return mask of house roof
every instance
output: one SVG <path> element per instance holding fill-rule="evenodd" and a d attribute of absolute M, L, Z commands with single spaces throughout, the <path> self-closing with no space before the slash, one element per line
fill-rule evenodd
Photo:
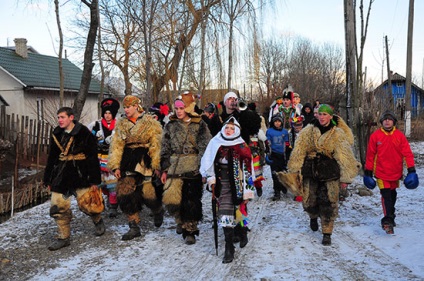
<path fill-rule="evenodd" d="M 402 82 L 406 81 L 406 78 L 403 76 L 397 73 L 393 73 L 391 77 L 391 82 L 394 83 L 398 82 Z M 382 89 L 384 85 L 388 84 L 388 79 L 386 79 L 383 83 L 378 86 L 374 91 L 380 91 L 380 89 Z M 417 90 L 423 92 L 424 90 L 420 88 L 420 87 L 413 83 L 411 83 L 411 86 L 417 88 Z"/>
<path fill-rule="evenodd" d="M 24 58 L 18 55 L 13 49 L 0 47 L 0 67 L 7 71 L 11 75 L 25 86 L 31 88 L 60 89 L 58 65 L 58 57 L 49 56 L 28 52 L 28 58 Z M 66 91 L 79 91 L 82 74 L 82 70 L 65 58 L 62 61 L 63 65 L 64 79 L 64 87 Z M 100 84 L 93 78 L 90 84 L 89 93 L 100 93 Z"/>

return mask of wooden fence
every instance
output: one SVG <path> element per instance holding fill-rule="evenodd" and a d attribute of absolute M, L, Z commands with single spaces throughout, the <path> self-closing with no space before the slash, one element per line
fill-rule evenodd
<path fill-rule="evenodd" d="M 45 201 L 48 196 L 50 195 L 50 191 L 43 185 L 42 181 L 37 181 L 20 185 L 19 189 L 15 190 L 12 197 L 12 191 L 0 193 L 0 215 L 5 214 L 11 212 L 12 206 L 14 210 L 18 210 L 25 207 L 32 206 L 36 205 Z M 13 205 L 12 203 L 12 199 L 13 197 Z"/>
<path fill-rule="evenodd" d="M 3 104 L 0 108 L 0 139 L 7 140 L 18 146 L 16 150 L 18 154 L 17 157 L 20 160 L 26 160 L 35 163 L 40 163 L 40 157 L 44 158 L 48 151 L 51 127 L 47 122 L 39 120 L 31 119 L 27 116 L 20 116 L 13 113 L 9 115 L 6 112 L 5 107 Z"/>

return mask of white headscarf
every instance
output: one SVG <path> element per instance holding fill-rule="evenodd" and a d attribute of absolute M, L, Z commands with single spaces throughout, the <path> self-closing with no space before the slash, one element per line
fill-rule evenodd
<path fill-rule="evenodd" d="M 225 122 L 222 128 L 220 133 L 213 137 L 209 143 L 201 160 L 201 163 L 199 171 L 203 177 L 209 177 L 214 175 L 214 169 L 213 164 L 219 147 L 224 146 L 231 146 L 244 143 L 244 141 L 240 135 L 240 125 L 234 117 L 232 117 Z M 235 125 L 235 129 L 234 133 L 230 136 L 225 136 L 225 128 L 228 123 L 231 123 Z"/>

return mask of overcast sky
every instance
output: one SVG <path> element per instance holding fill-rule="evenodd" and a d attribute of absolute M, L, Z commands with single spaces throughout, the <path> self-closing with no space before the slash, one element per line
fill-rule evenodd
<path fill-rule="evenodd" d="M 343 0 L 327 0 L 323 1 L 309 0 L 277 0 L 272 10 L 266 18 L 265 25 L 269 27 L 267 31 L 270 36 L 280 36 L 288 34 L 297 35 L 310 39 L 317 43 L 329 42 L 338 44 L 344 49 Z M 406 76 L 406 53 L 409 0 L 376 0 L 373 4 L 365 49 L 364 64 L 367 68 L 367 76 L 380 84 L 382 77 L 382 71 L 384 71 L 383 79 L 386 79 L 386 64 L 383 65 L 384 55 L 383 36 L 388 36 L 390 56 L 390 64 L 393 71 Z M 0 16 L 3 22 L 0 26 L 0 46 L 13 46 L 13 39 L 19 37 L 28 38 L 28 44 L 44 55 L 57 55 L 52 42 L 57 42 L 57 28 L 53 5 L 41 4 L 34 6 L 29 6 L 24 3 L 28 1 L 0 1 Z M 424 54 L 424 17 L 418 16 L 424 12 L 424 1 L 415 1 L 414 37 L 413 42 L 413 62 L 412 71 L 414 81 L 421 87 Z M 70 17 L 75 17 L 75 13 L 65 11 L 70 2 L 62 8 L 62 15 L 63 33 L 70 33 L 68 21 Z M 48 1 L 40 0 L 41 3 L 47 3 Z"/>

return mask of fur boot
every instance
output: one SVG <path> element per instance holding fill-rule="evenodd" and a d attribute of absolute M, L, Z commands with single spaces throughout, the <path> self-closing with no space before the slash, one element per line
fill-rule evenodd
<path fill-rule="evenodd" d="M 228 263 L 233 262 L 235 249 L 233 244 L 234 228 L 228 227 L 224 227 L 223 230 L 224 230 L 225 240 L 225 250 L 224 257 L 222 263 Z"/>

